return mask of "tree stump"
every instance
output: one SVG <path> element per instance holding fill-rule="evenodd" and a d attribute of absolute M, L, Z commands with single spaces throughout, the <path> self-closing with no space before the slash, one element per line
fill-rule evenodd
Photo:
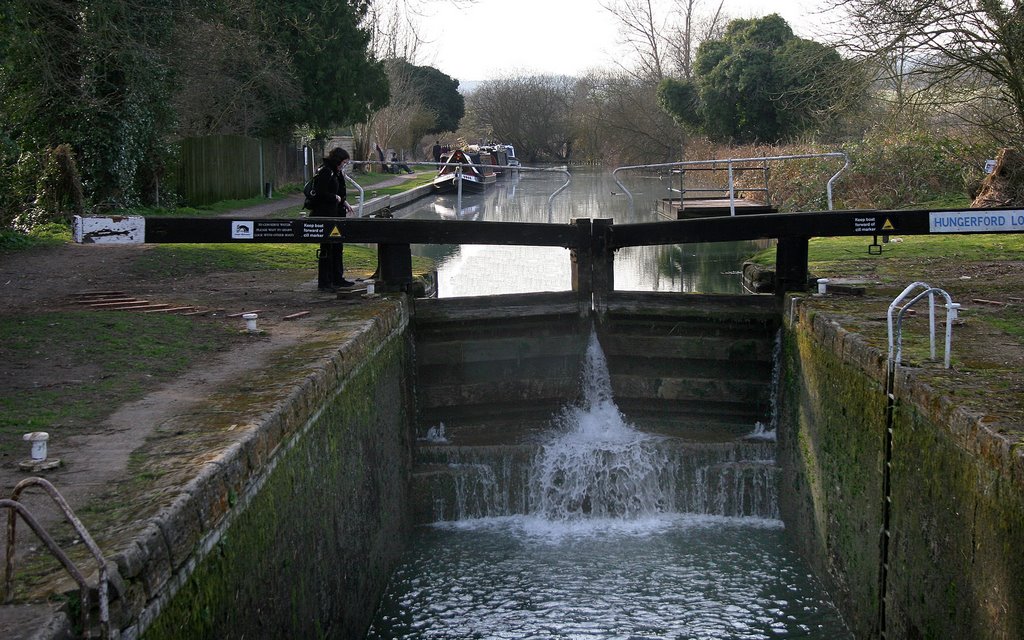
<path fill-rule="evenodd" d="M 1024 157 L 1013 148 L 1003 148 L 998 153 L 995 167 L 992 173 L 985 177 L 981 185 L 981 190 L 972 203 L 971 208 L 1016 207 L 1024 206 Z"/>

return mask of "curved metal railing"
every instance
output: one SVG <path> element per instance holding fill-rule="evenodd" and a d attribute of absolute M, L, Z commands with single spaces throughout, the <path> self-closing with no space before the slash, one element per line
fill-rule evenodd
<path fill-rule="evenodd" d="M 890 303 L 887 313 L 888 343 L 888 356 L 890 363 L 890 367 L 898 366 L 902 358 L 902 326 L 903 318 L 910 308 L 927 295 L 929 304 L 929 318 L 930 352 L 932 361 L 936 359 L 936 338 L 935 295 L 942 295 L 946 301 L 946 319 L 944 368 L 950 368 L 951 360 L 952 325 L 958 315 L 959 304 L 953 302 L 949 294 L 942 289 L 931 286 L 923 282 L 914 282 L 907 286 L 902 293 Z M 924 289 L 901 307 L 898 305 L 917 289 Z M 894 330 L 893 312 L 899 308 Z"/>
<path fill-rule="evenodd" d="M 110 638 L 110 626 L 107 563 L 98 546 L 63 497 L 49 481 L 38 477 L 32 477 L 23 480 L 16 485 L 9 499 L 0 499 L 0 507 L 9 509 L 7 532 L 6 557 L 4 584 L 4 602 L 10 602 L 13 597 L 13 579 L 17 516 L 22 518 L 72 577 L 79 586 L 81 603 L 83 631 L 88 638 L 89 602 L 89 588 L 85 577 L 24 505 L 20 501 L 20 494 L 29 486 L 38 486 L 44 489 L 58 507 L 93 556 L 98 565 L 98 590 L 101 637 Z"/>
<path fill-rule="evenodd" d="M 550 220 L 552 214 L 552 205 L 555 198 L 571 184 L 571 174 L 567 169 L 552 167 L 538 167 L 480 164 L 474 163 L 474 167 L 498 169 L 517 172 L 560 173 L 565 176 L 565 182 L 548 197 L 547 207 Z M 359 198 L 357 210 L 357 216 L 362 217 L 363 205 L 365 201 L 365 190 L 349 174 L 345 173 L 345 177 L 348 182 L 354 185 L 359 192 Z M 408 166 L 432 167 L 439 170 L 450 163 L 443 162 L 439 163 L 411 161 L 399 163 Z M 456 179 L 457 208 L 461 210 L 462 188 L 462 179 Z M 352 166 L 373 165 L 380 165 L 381 161 L 349 161 Z M 461 163 L 453 163 L 456 167 L 456 174 L 461 177 Z"/>

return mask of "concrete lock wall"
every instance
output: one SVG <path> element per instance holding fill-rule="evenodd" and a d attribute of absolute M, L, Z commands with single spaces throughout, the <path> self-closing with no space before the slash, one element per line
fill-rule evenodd
<path fill-rule="evenodd" d="M 412 443 L 411 349 L 407 334 L 408 310 L 402 306 L 370 328 L 335 348 L 335 354 L 300 401 L 314 409 L 305 424 L 289 439 L 280 443 L 244 510 L 237 514 L 204 558 L 196 558 L 194 569 L 144 633 L 144 638 L 358 638 L 364 635 L 377 601 L 401 553 L 410 524 L 408 498 Z"/>
<path fill-rule="evenodd" d="M 857 637 L 922 638 L 1024 638 L 1024 457 L 978 420 L 929 388 L 919 370 L 899 369 L 894 388 L 890 538 L 885 586 L 884 628 L 879 628 L 884 490 L 882 478 L 886 425 L 885 354 L 796 300 L 785 313 L 784 370 L 780 399 L 779 463 L 781 467 L 780 510 L 793 539 L 827 587 Z"/>

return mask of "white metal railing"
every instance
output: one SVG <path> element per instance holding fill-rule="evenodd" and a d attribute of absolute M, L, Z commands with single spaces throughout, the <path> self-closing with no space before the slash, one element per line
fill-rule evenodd
<path fill-rule="evenodd" d="M 946 301 L 946 321 L 944 367 L 950 369 L 951 359 L 952 325 L 958 314 L 958 310 L 961 305 L 953 302 L 949 294 L 940 288 L 933 287 L 923 282 L 914 282 L 907 286 L 901 294 L 895 298 L 888 308 L 887 315 L 888 341 L 888 356 L 891 367 L 900 365 L 902 357 L 902 322 L 905 315 L 911 307 L 926 296 L 928 297 L 929 309 L 930 356 L 932 360 L 936 360 L 936 340 L 935 295 L 942 295 Z M 917 289 L 924 289 L 901 307 L 898 305 Z M 899 307 L 894 330 L 893 311 Z"/>
<path fill-rule="evenodd" d="M 14 573 L 17 517 L 20 516 L 64 567 L 80 587 L 80 604 L 84 637 L 90 637 L 89 624 L 91 610 L 89 595 L 90 590 L 85 577 L 31 513 L 20 501 L 21 493 L 30 486 L 40 486 L 50 497 L 92 555 L 97 564 L 98 576 L 97 590 L 98 594 L 100 632 L 102 638 L 111 638 L 108 585 L 109 581 L 107 562 L 100 549 L 82 523 L 73 512 L 65 499 L 48 480 L 38 477 L 29 477 L 16 484 L 9 498 L 0 500 L 0 507 L 9 509 L 6 544 L 6 558 L 3 587 L 4 601 L 9 603 L 13 596 L 12 584 Z"/>
<path fill-rule="evenodd" d="M 804 154 L 742 158 L 733 158 L 686 161 L 667 163 L 625 166 L 614 169 L 612 175 L 616 183 L 628 197 L 630 209 L 634 206 L 633 195 L 619 179 L 617 174 L 621 171 L 648 169 L 661 169 L 678 170 L 680 174 L 680 197 L 686 190 L 681 183 L 687 167 L 697 167 L 706 168 L 710 164 L 712 169 L 724 164 L 728 174 L 728 187 L 712 191 L 727 191 L 730 204 L 730 215 L 735 216 L 735 172 L 737 163 L 763 162 L 766 167 L 768 162 L 817 158 L 842 158 L 844 162 L 843 166 L 827 180 L 826 189 L 828 209 L 833 210 L 833 185 L 843 171 L 850 166 L 849 156 L 843 152 L 830 152 L 832 153 Z M 743 191 L 767 191 L 767 186 L 763 188 L 739 189 Z M 742 167 L 743 170 L 761 169 L 759 167 Z"/>
<path fill-rule="evenodd" d="M 566 168 L 548 167 L 537 167 L 479 164 L 473 163 L 474 167 L 483 168 L 502 169 L 517 172 L 558 173 L 565 175 L 565 182 L 548 197 L 547 206 L 550 222 L 552 215 L 552 205 L 554 198 L 568 187 L 571 181 L 571 174 Z M 456 205 L 458 211 L 462 209 L 462 163 L 451 163 L 455 165 L 456 175 L 456 194 L 457 200 Z M 348 173 L 344 173 L 345 179 L 359 190 L 359 198 L 357 212 L 357 217 L 362 217 L 363 206 L 365 199 L 365 191 Z M 435 167 L 438 171 L 450 163 L 446 162 L 439 163 L 411 161 L 397 163 L 409 166 Z M 382 164 L 378 159 L 369 161 L 350 161 L 349 164 L 354 166 L 365 165 L 375 165 Z"/>

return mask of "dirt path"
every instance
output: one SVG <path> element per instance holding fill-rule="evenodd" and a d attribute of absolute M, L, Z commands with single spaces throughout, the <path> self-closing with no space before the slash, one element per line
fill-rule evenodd
<path fill-rule="evenodd" d="M 154 247 L 146 245 L 66 245 L 54 248 L 27 250 L 0 255 L 0 314 L 6 316 L 57 311 L 84 310 L 74 295 L 94 291 L 122 291 L 128 296 L 144 298 L 151 301 L 221 310 L 202 321 L 236 323 L 240 332 L 244 321 L 227 317 L 245 310 L 259 310 L 260 335 L 198 362 L 178 378 L 150 391 L 141 399 L 119 407 L 99 423 L 66 435 L 56 428 L 51 435 L 48 457 L 61 459 L 63 467 L 40 474 L 54 484 L 77 513 L 88 505 L 89 501 L 125 477 L 129 457 L 157 426 L 186 414 L 221 384 L 235 380 L 247 370 L 258 369 L 276 354 L 316 332 L 318 322 L 328 314 L 338 314 L 359 306 L 357 301 L 344 301 L 316 289 L 314 264 L 307 270 L 224 273 L 152 281 L 131 277 L 133 263 Z M 87 372 L 39 357 L 23 368 L 0 367 L 0 386 L 10 391 L 43 379 L 51 389 L 72 394 Z M 21 470 L 17 464 L 30 456 L 27 442 L 22 453 L 0 457 L 0 495 L 6 498 L 17 483 L 33 474 Z M 61 518 L 38 490 L 30 490 L 23 500 L 48 528 Z M 284 208 L 294 206 L 300 195 L 225 214 L 234 217 L 270 216 Z M 287 321 L 284 317 L 306 311 L 302 318 Z M 19 544 L 19 554 L 36 543 Z M 33 537 L 23 531 L 18 540 Z M 0 559 L 7 554 L 0 545 Z M 0 631 L 5 622 L 0 614 Z"/>
<path fill-rule="evenodd" d="M 143 398 L 116 408 L 107 418 L 71 436 L 53 432 L 48 457 L 62 459 L 62 467 L 35 475 L 21 470 L 17 463 L 29 457 L 28 442 L 23 455 L 0 457 L 0 496 L 7 498 L 18 481 L 39 474 L 54 484 L 77 514 L 93 500 L 125 479 L 130 455 L 139 449 L 156 428 L 187 415 L 221 385 L 235 381 L 247 371 L 260 369 L 283 351 L 313 336 L 321 319 L 359 309 L 359 299 L 345 301 L 317 290 L 314 264 L 307 270 L 215 273 L 183 278 L 148 280 L 130 276 L 134 262 L 153 249 L 153 245 L 69 245 L 0 254 L 0 314 L 15 317 L 19 314 L 80 310 L 75 294 L 98 291 L 123 291 L 126 295 L 179 306 L 189 305 L 221 311 L 210 321 L 234 322 L 243 327 L 241 319 L 225 320 L 226 315 L 258 308 L 260 335 L 198 362 L 177 378 L 149 391 Z M 54 388 L 73 393 L 84 372 L 69 370 L 41 358 L 16 371 L 0 366 L 0 387 L 16 389 L 27 381 L 48 380 Z M 52 619 L 51 605 L 0 606 L 0 638 L 34 637 Z M 301 193 L 270 202 L 224 213 L 222 217 L 268 217 L 301 204 Z M 52 529 L 63 519 L 39 489 L 29 489 L 22 500 L 46 528 Z M 25 529 L 19 529 L 19 558 L 39 544 Z M 400 184 L 414 176 L 400 175 L 375 184 L 374 189 Z M 307 315 L 293 321 L 284 317 L 302 312 Z M 6 557 L 5 545 L 0 545 L 0 563 Z"/>

